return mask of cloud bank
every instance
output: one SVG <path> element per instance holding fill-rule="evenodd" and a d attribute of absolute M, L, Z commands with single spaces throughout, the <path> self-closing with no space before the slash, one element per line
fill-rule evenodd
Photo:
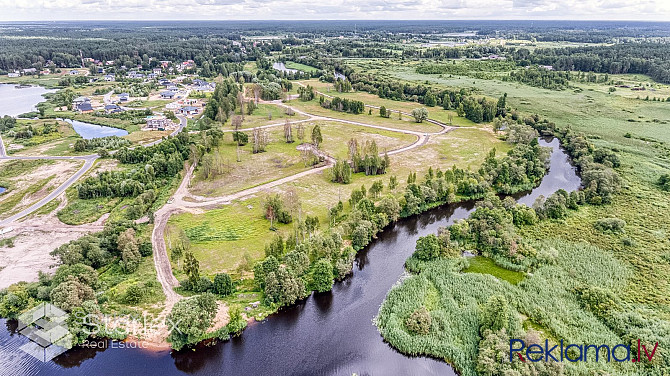
<path fill-rule="evenodd" d="M 323 1 L 305 0 L 290 1 L 284 0 L 48 0 L 19 1 L 14 0 L 0 0 L 0 21 L 45 20 L 271 20 L 372 19 L 389 20 L 420 19 L 435 20 L 468 19 L 617 20 L 670 21 L 670 1 L 664 0 L 443 0 L 372 0 L 368 1 L 338 0 Z"/>

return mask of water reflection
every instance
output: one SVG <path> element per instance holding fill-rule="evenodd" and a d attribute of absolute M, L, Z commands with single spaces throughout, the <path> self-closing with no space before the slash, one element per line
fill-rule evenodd
<path fill-rule="evenodd" d="M 48 375 L 126 374 L 131 375 L 157 374 L 228 375 L 349 375 L 353 373 L 360 375 L 455 375 L 454 371 L 444 361 L 423 357 L 409 357 L 399 353 L 385 342 L 372 322 L 389 289 L 404 273 L 404 262 L 412 253 L 418 237 L 437 232 L 439 227 L 451 224 L 456 220 L 466 218 L 473 209 L 473 202 L 436 208 L 420 215 L 401 220 L 381 233 L 372 243 L 357 255 L 353 275 L 335 285 L 332 292 L 313 295 L 292 307 L 283 310 L 263 322 L 251 324 L 240 338 L 210 346 L 200 344 L 195 351 L 189 350 L 169 353 L 149 353 L 138 350 L 109 349 L 89 354 L 76 349 L 67 355 L 83 359 L 76 368 L 67 368 L 66 363 L 41 364 L 23 359 L 17 363 L 2 363 Z M 579 187 L 579 178 L 556 140 L 540 140 L 541 145 L 553 147 L 549 172 L 540 186 L 529 193 L 519 195 L 520 202 L 532 204 L 539 195 L 547 196 L 560 187 L 569 191 Z M 9 329 L 0 334 L 0 344 L 20 342 L 22 337 L 13 336 Z"/>

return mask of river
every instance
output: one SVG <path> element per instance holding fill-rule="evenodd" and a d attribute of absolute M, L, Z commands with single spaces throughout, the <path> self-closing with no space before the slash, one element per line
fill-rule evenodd
<path fill-rule="evenodd" d="M 18 349 L 27 339 L 14 333 L 16 323 L 4 321 L 8 329 L 0 332 L 0 367 L 11 367 L 11 376 L 32 375 L 145 375 L 149 374 L 172 375 L 282 375 L 418 375 L 455 375 L 453 369 L 444 361 L 421 357 L 410 357 L 402 355 L 385 343 L 372 321 L 391 286 L 396 283 L 404 272 L 404 262 L 412 254 L 417 238 L 436 232 L 438 228 L 467 217 L 475 205 L 470 202 L 456 205 L 447 205 L 410 218 L 401 220 L 387 229 L 356 257 L 353 276 L 335 284 L 332 292 L 312 295 L 303 302 L 272 316 L 263 322 L 251 324 L 239 338 L 212 346 L 199 346 L 196 350 L 171 353 L 117 348 L 72 350 L 47 363 L 42 363 L 23 353 Z M 540 145 L 553 147 L 550 169 L 541 184 L 529 193 L 518 197 L 520 202 L 531 204 L 541 195 L 548 196 L 560 187 L 569 191 L 579 187 L 581 181 L 564 151 L 560 149 L 558 140 L 540 140 Z"/>
<path fill-rule="evenodd" d="M 54 91 L 38 86 L 33 86 L 17 89 L 15 84 L 0 84 L 0 116 L 8 115 L 13 117 L 32 111 L 36 111 L 36 104 L 45 100 L 43 95 Z"/>

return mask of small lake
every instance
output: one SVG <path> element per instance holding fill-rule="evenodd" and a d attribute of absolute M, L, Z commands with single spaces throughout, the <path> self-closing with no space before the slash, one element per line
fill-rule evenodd
<path fill-rule="evenodd" d="M 16 84 L 0 84 L 0 116 L 10 115 L 14 117 L 27 112 L 36 111 L 36 105 L 40 102 L 46 101 L 42 95 L 55 91 L 53 90 L 49 90 L 39 86 L 33 86 L 21 88 L 16 88 Z"/>
<path fill-rule="evenodd" d="M 89 139 L 100 138 L 110 136 L 122 136 L 129 135 L 127 131 L 123 129 L 116 128 L 93 124 L 83 122 L 69 119 L 65 119 L 65 121 L 71 124 L 76 132 L 84 139 Z"/>
<path fill-rule="evenodd" d="M 211 346 L 199 345 L 195 351 L 157 352 L 124 348 L 97 348 L 73 349 L 44 364 L 18 349 L 30 340 L 16 333 L 16 321 L 0 320 L 7 330 L 0 330 L 0 359 L 5 355 L 4 366 L 11 364 L 12 375 L 134 375 L 158 374 L 163 375 L 333 375 L 418 375 L 452 376 L 457 375 L 450 365 L 441 360 L 423 357 L 412 357 L 401 354 L 385 342 L 372 322 L 389 290 L 403 276 L 405 260 L 413 253 L 418 237 L 436 233 L 439 227 L 452 224 L 459 219 L 467 218 L 474 209 L 474 202 L 444 205 L 421 214 L 400 220 L 387 228 L 368 246 L 357 254 L 354 266 L 353 275 L 334 285 L 331 292 L 315 294 L 293 306 L 283 310 L 264 321 L 252 323 L 240 337 Z M 540 145 L 552 148 L 549 171 L 538 187 L 519 196 L 519 201 L 531 204 L 541 195 L 546 197 L 558 189 L 573 190 L 580 186 L 581 180 L 556 139 L 539 139 Z"/>
<path fill-rule="evenodd" d="M 299 71 L 295 69 L 291 69 L 287 68 L 283 62 L 277 62 L 273 63 L 273 68 L 280 71 L 288 73 L 295 73 Z"/>

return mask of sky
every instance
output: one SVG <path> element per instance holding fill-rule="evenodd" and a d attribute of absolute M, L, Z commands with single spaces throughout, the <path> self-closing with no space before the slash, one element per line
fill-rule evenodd
<path fill-rule="evenodd" d="M 613 20 L 670 21 L 670 0 L 370 0 L 366 1 L 340 0 L 190 0 L 0 0 L 0 21 L 89 20 L 320 20 L 324 19 L 363 20 L 409 20 L 426 19 L 431 20 L 470 19 L 553 20 Z"/>

